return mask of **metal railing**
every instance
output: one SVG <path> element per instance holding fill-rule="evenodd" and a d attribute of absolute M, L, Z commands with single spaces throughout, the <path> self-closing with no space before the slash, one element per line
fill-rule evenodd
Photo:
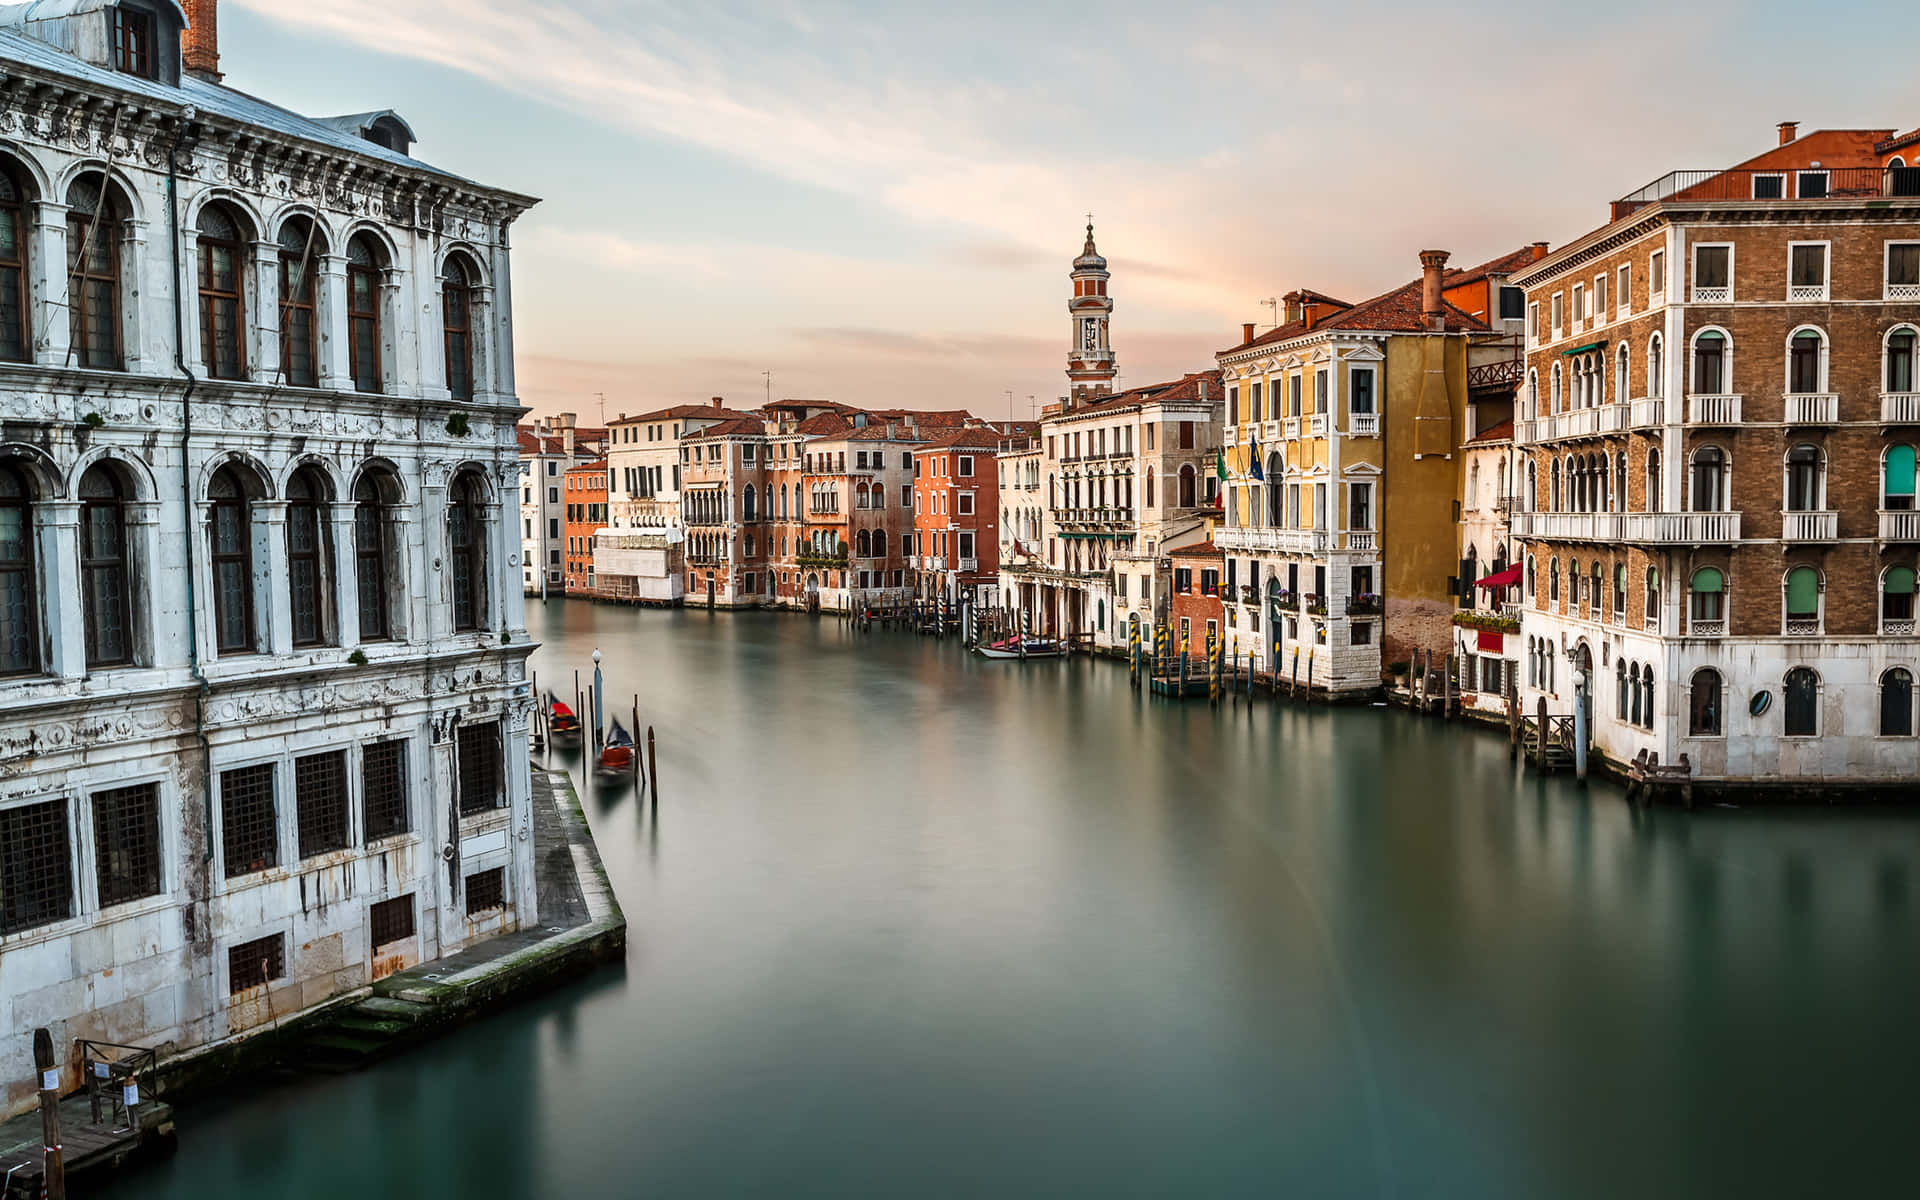
<path fill-rule="evenodd" d="M 110 1119 L 116 1129 L 133 1129 L 137 1119 L 133 1110 L 151 1097 L 154 1090 L 153 1077 L 157 1056 L 155 1049 L 82 1039 L 78 1043 L 82 1064 L 82 1075 L 89 1099 L 91 1120 L 95 1125 Z"/>
<path fill-rule="evenodd" d="M 1749 169 L 1674 170 L 1614 202 L 1613 213 L 1615 220 L 1645 205 L 1663 201 L 1681 203 L 1691 202 L 1847 199 L 1881 196 L 1920 196 L 1920 167 L 1862 167 L 1840 168 L 1759 170 Z"/>

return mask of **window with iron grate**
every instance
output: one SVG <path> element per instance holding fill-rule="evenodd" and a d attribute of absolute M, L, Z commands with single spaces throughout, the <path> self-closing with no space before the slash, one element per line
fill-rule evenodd
<path fill-rule="evenodd" d="M 250 988 L 268 983 L 285 975 L 285 943 L 283 934 L 276 934 L 233 946 L 229 950 L 229 972 L 230 994 L 237 994 Z"/>
<path fill-rule="evenodd" d="M 7 934 L 68 919 L 73 915 L 71 844 L 65 799 L 30 804 L 0 811 L 0 934 Z"/>
<path fill-rule="evenodd" d="M 155 782 L 95 792 L 92 797 L 99 904 L 102 908 L 158 894 L 161 890 L 161 858 L 158 787 Z"/>
<path fill-rule="evenodd" d="M 376 954 L 385 946 L 413 937 L 415 933 L 415 914 L 413 893 L 376 903 L 370 907 L 369 920 L 373 948 Z"/>
<path fill-rule="evenodd" d="M 221 772 L 220 778 L 223 853 L 226 875 L 230 878 L 259 872 L 277 865 L 277 816 L 274 792 L 274 766 L 268 763 Z"/>
<path fill-rule="evenodd" d="M 294 776 L 300 858 L 305 858 L 346 848 L 350 845 L 345 751 L 333 751 L 294 759 Z"/>
<path fill-rule="evenodd" d="M 465 881 L 466 911 L 469 917 L 504 907 L 504 868 L 495 868 L 466 877 Z"/>
<path fill-rule="evenodd" d="M 502 787 L 502 751 L 499 722 L 461 724 L 457 733 L 459 788 L 459 811 L 463 816 L 498 808 L 505 802 Z"/>
<path fill-rule="evenodd" d="M 410 828 L 406 781 L 406 743 L 403 738 L 367 744 L 363 751 L 363 789 L 365 836 L 368 844 L 378 839 L 408 832 Z"/>

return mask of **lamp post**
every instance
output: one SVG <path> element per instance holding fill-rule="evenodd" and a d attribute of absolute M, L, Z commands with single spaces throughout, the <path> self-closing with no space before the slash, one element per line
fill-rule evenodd
<path fill-rule="evenodd" d="M 596 647 L 591 654 L 594 668 L 593 717 L 594 721 L 593 742 L 596 749 L 600 748 L 603 742 L 604 684 L 600 665 L 602 658 L 602 652 Z"/>

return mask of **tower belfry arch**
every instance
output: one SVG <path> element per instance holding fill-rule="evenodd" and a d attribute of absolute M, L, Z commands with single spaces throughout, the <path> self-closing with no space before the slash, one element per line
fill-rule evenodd
<path fill-rule="evenodd" d="M 1112 393 L 1118 370 L 1110 339 L 1110 324 L 1113 302 L 1107 290 L 1110 277 L 1106 259 L 1098 253 L 1090 212 L 1082 252 L 1073 262 L 1070 277 L 1074 286 L 1069 303 L 1071 326 L 1067 373 L 1069 382 L 1068 407 L 1076 407 Z"/>

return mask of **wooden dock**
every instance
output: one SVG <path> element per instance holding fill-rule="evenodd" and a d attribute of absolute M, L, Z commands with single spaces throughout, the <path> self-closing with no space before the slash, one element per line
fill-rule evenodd
<path fill-rule="evenodd" d="M 134 1106 L 137 1123 L 129 1127 L 124 1113 L 107 1106 L 100 1124 L 94 1124 L 91 1098 L 83 1091 L 60 1100 L 61 1140 L 68 1183 L 109 1173 L 136 1156 L 161 1155 L 172 1152 L 175 1139 L 172 1109 L 167 1103 L 149 1100 Z M 37 1110 L 0 1122 L 0 1178 L 5 1178 L 3 1200 L 25 1200 L 41 1196 L 43 1167 L 42 1116 Z"/>

